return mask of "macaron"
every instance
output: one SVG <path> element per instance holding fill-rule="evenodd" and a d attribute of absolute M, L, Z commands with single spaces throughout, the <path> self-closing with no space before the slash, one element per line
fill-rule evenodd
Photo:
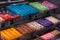
<path fill-rule="evenodd" d="M 52 3 L 47 1 L 43 1 L 42 4 L 43 6 L 47 7 L 51 10 L 57 9 L 59 7 L 57 5 L 53 4 Z"/>
<path fill-rule="evenodd" d="M 16 39 L 23 36 L 22 35 L 22 34 L 15 29 L 13 28 L 9 28 L 11 29 L 8 29 L 1 31 L 1 36 L 8 40 L 11 40 Z"/>
<path fill-rule="evenodd" d="M 43 13 L 50 10 L 49 9 L 49 8 L 42 5 L 38 2 L 32 2 L 30 3 L 29 4 L 29 5 L 35 8 L 41 12 Z"/>
<path fill-rule="evenodd" d="M 55 24 L 59 23 L 60 21 L 54 17 L 52 16 L 44 18 L 50 21 Z"/>
<path fill-rule="evenodd" d="M 55 37 L 59 34 L 60 34 L 60 32 L 58 30 L 54 30 L 54 31 L 47 33 L 41 36 L 40 38 L 44 40 L 49 40 Z M 56 35 L 55 33 L 56 31 Z"/>
<path fill-rule="evenodd" d="M 47 27 L 54 24 L 50 21 L 46 19 L 38 19 L 40 20 L 36 20 L 36 22 L 44 26 L 45 27 Z"/>

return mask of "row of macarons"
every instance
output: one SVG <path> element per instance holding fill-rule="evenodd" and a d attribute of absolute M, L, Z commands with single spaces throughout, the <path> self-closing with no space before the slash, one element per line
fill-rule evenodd
<path fill-rule="evenodd" d="M 50 32 L 42 35 L 34 39 L 35 40 L 60 40 L 60 32 L 58 30 L 54 30 Z"/>
<path fill-rule="evenodd" d="M 0 14 L 0 23 L 1 23 L 13 20 L 19 19 L 21 17 L 18 15 L 14 15 L 14 16 L 7 14 Z"/>
<path fill-rule="evenodd" d="M 24 35 L 25 34 L 20 34 L 23 32 L 20 32 L 13 28 L 12 28 L 5 30 L 1 31 L 1 39 L 4 40 L 2 39 L 7 40 L 16 40 L 18 37 L 19 39 L 22 38 L 24 36 L 28 35 L 28 33 Z M 53 31 L 47 33 L 40 36 L 33 40 L 50 40 L 51 38 L 51 40 L 56 37 L 60 35 L 60 31 L 57 30 L 53 30 Z"/>
<path fill-rule="evenodd" d="M 24 36 L 25 35 L 32 33 L 36 31 L 40 31 L 45 29 L 46 28 L 50 28 L 48 27 L 52 25 L 60 22 L 60 20 L 57 19 L 51 16 L 43 19 L 41 19 L 37 20 L 32 22 L 30 22 L 26 24 L 20 25 L 20 26 L 15 28 L 11 28 L 4 30 L 1 31 L 1 35 L 4 39 L 11 40 L 18 38 L 20 38 Z M 58 35 L 60 32 L 57 32 Z"/>
<path fill-rule="evenodd" d="M 34 2 L 28 4 L 30 5 L 24 4 L 22 4 L 10 5 L 6 7 L 9 11 L 19 15 L 22 17 L 24 17 L 31 14 L 33 15 L 34 14 L 43 13 L 50 10 L 54 10 L 58 8 L 58 6 L 51 3 L 47 1 L 42 2 L 44 3 Z M 19 12 L 18 13 L 18 11 L 19 11 Z"/>

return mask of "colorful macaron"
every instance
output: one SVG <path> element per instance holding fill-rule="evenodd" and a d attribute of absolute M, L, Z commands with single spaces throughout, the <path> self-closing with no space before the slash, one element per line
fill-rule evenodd
<path fill-rule="evenodd" d="M 42 5 L 47 7 L 52 10 L 59 8 L 58 7 L 58 6 L 51 3 L 47 1 L 43 1 L 42 4 Z"/>
<path fill-rule="evenodd" d="M 24 35 L 29 34 L 35 31 L 30 27 L 26 25 L 20 25 L 20 27 L 15 28 L 21 33 Z"/>
<path fill-rule="evenodd" d="M 26 25 L 36 30 L 37 32 L 37 30 L 41 30 L 45 27 L 44 26 L 34 21 L 32 22 L 26 24 Z"/>
<path fill-rule="evenodd" d="M 60 34 L 60 32 L 57 30 L 55 30 L 51 32 L 43 35 L 40 37 L 42 40 L 49 40 L 55 37 Z"/>
<path fill-rule="evenodd" d="M 50 9 L 42 5 L 38 2 L 31 2 L 33 3 L 29 3 L 29 5 L 37 9 L 41 12 L 43 13 L 49 10 Z"/>
<path fill-rule="evenodd" d="M 39 11 L 32 7 L 28 5 L 24 4 L 19 4 L 15 5 L 11 5 L 6 7 L 9 11 L 20 16 L 22 18 L 29 16 L 32 14 L 36 14 L 40 12 Z M 19 11 L 19 12 L 18 13 L 18 11 Z"/>
<path fill-rule="evenodd" d="M 23 36 L 22 35 L 22 34 L 15 29 L 13 28 L 9 28 L 11 29 L 8 29 L 1 31 L 1 36 L 3 37 L 7 40 L 11 40 L 16 39 Z"/>
<path fill-rule="evenodd" d="M 49 16 L 51 17 L 44 18 L 50 21 L 55 24 L 59 23 L 60 21 L 54 17 L 53 16 Z"/>
<path fill-rule="evenodd" d="M 44 26 L 45 27 L 47 27 L 54 24 L 50 21 L 46 19 L 38 19 L 40 20 L 36 20 L 36 22 Z"/>

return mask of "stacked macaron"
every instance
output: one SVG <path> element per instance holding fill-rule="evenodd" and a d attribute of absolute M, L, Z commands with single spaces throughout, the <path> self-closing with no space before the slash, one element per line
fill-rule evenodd
<path fill-rule="evenodd" d="M 26 24 L 27 26 L 32 28 L 35 29 L 35 31 L 40 30 L 41 30 L 45 27 L 44 26 L 34 21 Z"/>
<path fill-rule="evenodd" d="M 8 14 L 2 15 L 4 14 L 0 14 L 0 23 L 1 23 L 13 20 L 18 19 L 20 17 L 18 15 L 14 16 L 12 16 Z"/>
<path fill-rule="evenodd" d="M 51 3 L 47 1 L 43 1 L 42 4 L 42 5 L 47 7 L 52 10 L 59 8 L 58 7 L 58 6 Z"/>
<path fill-rule="evenodd" d="M 48 9 L 50 8 L 48 8 L 44 6 L 38 2 L 31 2 L 33 3 L 29 3 L 29 5 L 37 9 L 41 12 L 43 13 L 50 10 Z"/>
<path fill-rule="evenodd" d="M 52 31 L 41 36 L 35 39 L 36 40 L 49 40 L 55 37 L 60 34 L 60 32 L 57 30 L 53 30 L 55 31 Z"/>
<path fill-rule="evenodd" d="M 19 32 L 14 28 L 9 28 L 11 29 L 8 29 L 1 31 L 1 35 L 4 39 L 9 40 L 14 40 L 20 37 L 22 37 L 22 34 Z"/>
<path fill-rule="evenodd" d="M 35 30 L 30 27 L 29 27 L 25 25 L 21 25 L 21 26 L 16 28 L 18 31 L 24 35 L 30 34 L 31 33 L 35 31 Z"/>
<path fill-rule="evenodd" d="M 59 20 L 52 16 L 45 18 L 46 19 L 50 21 L 55 24 L 59 23 L 60 21 L 60 20 Z"/>

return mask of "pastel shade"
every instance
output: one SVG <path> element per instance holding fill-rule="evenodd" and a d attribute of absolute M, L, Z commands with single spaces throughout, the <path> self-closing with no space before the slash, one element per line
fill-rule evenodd
<path fill-rule="evenodd" d="M 49 33 L 42 35 L 40 38 L 44 40 L 49 40 L 54 37 L 54 35 L 50 33 Z"/>
<path fill-rule="evenodd" d="M 40 38 L 44 40 L 49 40 L 55 37 L 60 34 L 60 32 L 57 30 L 53 30 L 55 31 L 52 31 L 48 33 L 41 36 Z"/>
<path fill-rule="evenodd" d="M 43 6 L 47 7 L 52 10 L 55 9 L 59 8 L 58 7 L 58 6 L 51 3 L 47 1 L 43 1 L 42 4 Z"/>
<path fill-rule="evenodd" d="M 55 24 L 59 22 L 59 20 L 52 16 L 45 18 Z"/>
<path fill-rule="evenodd" d="M 34 21 L 32 22 L 25 24 L 32 28 L 36 30 L 40 30 L 44 28 L 45 27 L 41 25 Z"/>
<path fill-rule="evenodd" d="M 39 10 L 39 11 L 43 13 L 49 10 L 50 9 L 42 5 L 38 2 L 32 2 L 30 3 L 29 4 L 29 5 Z"/>

